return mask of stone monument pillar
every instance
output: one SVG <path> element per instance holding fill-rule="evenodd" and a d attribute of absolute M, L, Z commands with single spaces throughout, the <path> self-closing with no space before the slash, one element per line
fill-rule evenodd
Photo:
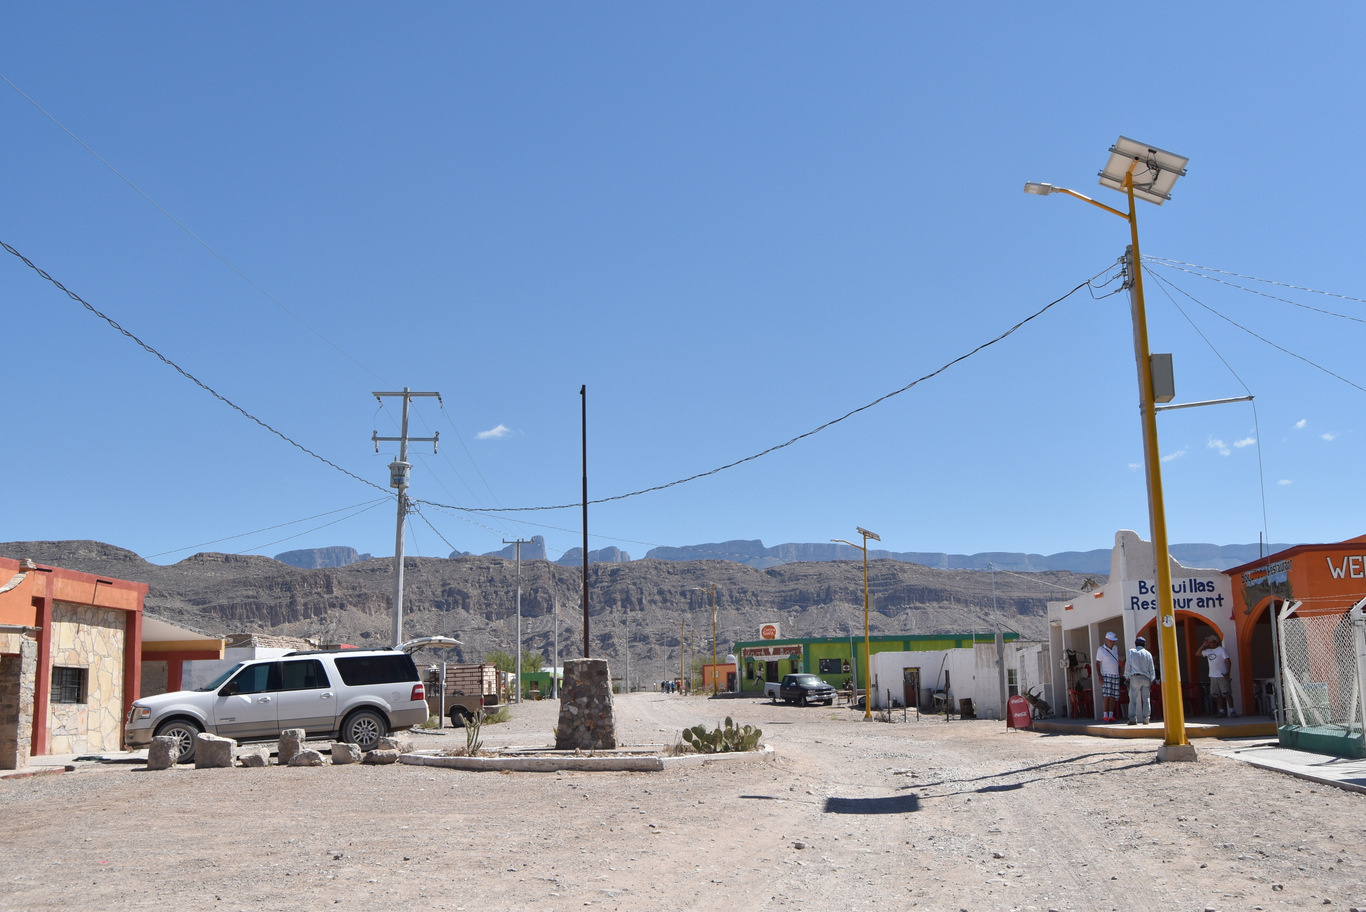
<path fill-rule="evenodd" d="M 606 659 L 568 659 L 564 665 L 564 679 L 556 738 L 556 750 L 591 750 L 612 749 L 617 748 L 610 673 Z"/>

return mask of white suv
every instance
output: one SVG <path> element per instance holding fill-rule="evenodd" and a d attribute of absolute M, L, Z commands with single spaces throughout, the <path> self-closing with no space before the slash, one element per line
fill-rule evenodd
<path fill-rule="evenodd" d="M 312 738 L 335 737 L 369 750 L 390 731 L 408 729 L 427 720 L 429 713 L 424 686 L 411 656 L 403 651 L 346 650 L 298 652 L 275 658 L 240 662 L 203 688 L 144 697 L 135 700 L 127 716 L 124 738 L 127 749 L 147 748 L 154 736 L 172 736 L 180 741 L 180 761 L 192 760 L 199 731 L 243 741 L 277 740 L 283 729 L 302 728 Z"/>

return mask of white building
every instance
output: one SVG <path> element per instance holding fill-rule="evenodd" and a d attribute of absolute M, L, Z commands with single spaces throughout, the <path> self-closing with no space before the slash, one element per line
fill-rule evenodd
<path fill-rule="evenodd" d="M 1047 697 L 1060 716 L 1066 716 L 1082 691 L 1099 687 L 1099 673 L 1093 668 L 1095 656 L 1107 632 L 1114 632 L 1119 640 L 1121 659 L 1140 634 L 1157 661 L 1160 676 L 1162 666 L 1157 626 L 1158 606 L 1154 547 L 1130 530 L 1116 532 L 1108 582 L 1067 602 L 1049 602 L 1049 647 L 1057 668 Z M 1187 716 L 1207 714 L 1208 706 L 1208 665 L 1199 654 L 1200 645 L 1208 634 L 1216 632 L 1228 653 L 1233 669 L 1239 666 L 1230 578 L 1221 570 L 1189 568 L 1172 559 L 1170 565 L 1180 676 L 1184 685 Z M 1099 718 L 1103 710 L 1102 701 L 1093 699 L 1090 716 Z"/>
<path fill-rule="evenodd" d="M 876 709 L 918 706 L 925 712 L 943 711 L 943 701 L 947 700 L 954 714 L 959 714 L 964 699 L 971 700 L 975 714 L 981 718 L 1004 719 L 1003 698 L 1032 691 L 1043 696 L 1048 688 L 1051 669 L 1046 644 L 1024 641 L 981 643 L 968 647 L 912 652 L 878 652 L 871 655 L 870 672 L 874 684 L 872 706 Z"/>

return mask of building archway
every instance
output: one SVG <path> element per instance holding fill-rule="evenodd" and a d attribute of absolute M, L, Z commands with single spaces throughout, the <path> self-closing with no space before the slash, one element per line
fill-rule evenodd
<path fill-rule="evenodd" d="M 1248 619 L 1238 625 L 1239 669 L 1240 677 L 1238 689 L 1244 706 L 1261 715 L 1271 715 L 1275 707 L 1275 678 L 1276 658 L 1273 647 L 1272 627 L 1276 606 L 1284 602 L 1284 598 L 1276 595 L 1266 595 L 1247 613 Z"/>
<path fill-rule="evenodd" d="M 1217 624 L 1197 612 L 1178 610 L 1174 612 L 1177 646 L 1177 660 L 1182 690 L 1182 703 L 1186 717 L 1206 715 L 1210 712 L 1208 690 L 1208 668 L 1201 668 L 1199 647 L 1208 635 L 1222 636 Z M 1144 637 L 1149 651 L 1154 655 L 1160 677 L 1162 673 L 1161 639 L 1158 635 L 1157 618 L 1155 617 L 1137 633 Z M 1160 687 L 1155 686 L 1153 693 L 1153 717 L 1160 718 L 1162 714 Z M 1167 686 L 1164 679 L 1161 686 Z"/>

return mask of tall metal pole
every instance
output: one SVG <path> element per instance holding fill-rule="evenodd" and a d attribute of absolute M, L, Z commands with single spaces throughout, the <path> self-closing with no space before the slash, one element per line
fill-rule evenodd
<path fill-rule="evenodd" d="M 1126 176 L 1125 185 L 1128 195 L 1132 245 L 1126 252 L 1126 264 L 1131 276 L 1130 287 L 1144 444 L 1145 466 L 1147 471 L 1150 526 L 1153 541 L 1158 593 L 1158 632 L 1161 645 L 1161 664 L 1164 729 L 1164 743 L 1158 758 L 1194 759 L 1195 749 L 1187 740 L 1181 693 L 1168 539 L 1166 526 L 1151 366 L 1131 172 Z"/>
<path fill-rule="evenodd" d="M 589 566 L 588 497 L 586 408 L 586 383 L 580 389 L 581 399 L 582 497 L 583 555 L 583 658 L 590 658 L 589 584 L 588 573 Z"/>
<path fill-rule="evenodd" d="M 679 685 L 680 690 L 684 689 L 686 682 L 686 620 L 680 620 L 680 662 Z"/>
<path fill-rule="evenodd" d="M 433 453 L 437 451 L 439 431 L 429 438 L 408 438 L 409 407 L 411 398 L 419 396 L 431 396 L 440 399 L 440 392 L 411 392 L 406 386 L 402 392 L 373 392 L 374 396 L 381 402 L 385 396 L 398 396 L 403 398 L 401 429 L 401 437 L 379 437 L 376 431 L 372 433 L 372 440 L 378 453 L 380 442 L 400 442 L 400 451 L 398 460 L 390 465 L 391 477 L 391 486 L 398 489 L 395 555 L 395 588 L 393 600 L 393 635 L 395 648 L 402 644 L 404 553 L 404 531 L 408 506 L 407 490 L 411 466 L 407 461 L 407 445 L 410 440 L 418 442 L 433 442 Z"/>
<path fill-rule="evenodd" d="M 861 530 L 863 536 L 864 590 L 865 653 L 864 671 L 865 687 L 865 720 L 871 719 L 871 690 L 872 680 L 870 668 L 871 659 L 869 617 L 869 597 L 868 572 L 867 539 L 868 533 Z"/>
<path fill-rule="evenodd" d="M 515 673 L 517 692 L 516 702 L 522 702 L 522 628 L 521 601 L 522 592 L 521 583 L 521 546 L 531 542 L 519 539 L 512 542 L 503 539 L 504 544 L 515 544 L 516 574 L 516 648 Z"/>
<path fill-rule="evenodd" d="M 558 597 L 553 599 L 553 613 L 554 633 L 553 637 L 554 649 L 554 658 L 552 666 L 552 696 L 558 700 L 559 659 L 558 636 L 559 632 L 558 617 Z"/>

